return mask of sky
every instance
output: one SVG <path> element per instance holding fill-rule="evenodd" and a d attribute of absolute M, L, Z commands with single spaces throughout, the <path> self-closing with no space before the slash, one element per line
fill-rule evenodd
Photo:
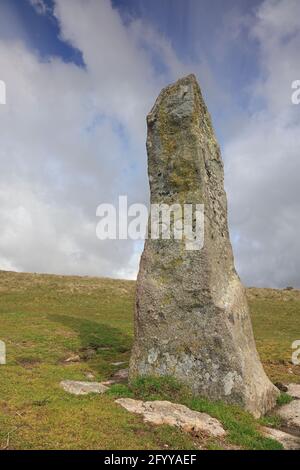
<path fill-rule="evenodd" d="M 129 202 L 149 203 L 146 148 L 146 117 L 162 87 L 189 73 L 196 74 L 210 112 L 225 164 L 225 183 L 228 199 L 230 231 L 238 273 L 245 285 L 272 287 L 300 286 L 300 151 L 300 105 L 291 104 L 292 82 L 300 78 L 300 0 L 155 0 L 6 0 L 0 0 L 0 79 L 6 83 L 6 105 L 0 105 L 1 142 L 0 149 L 0 269 L 20 271 L 103 276 L 135 279 L 143 243 L 130 240 L 98 240 L 96 236 L 96 207 L 102 203 L 117 203 L 119 195 L 127 195 Z"/>

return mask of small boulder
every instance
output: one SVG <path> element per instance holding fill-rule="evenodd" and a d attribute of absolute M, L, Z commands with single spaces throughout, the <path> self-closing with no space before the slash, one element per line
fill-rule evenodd
<path fill-rule="evenodd" d="M 225 431 L 219 421 L 205 413 L 194 411 L 181 404 L 175 404 L 168 401 L 149 401 L 145 402 L 128 398 L 120 398 L 115 401 L 130 412 L 143 415 L 144 421 L 156 425 L 167 424 L 165 425 L 175 426 L 187 432 L 200 433 L 204 433 L 216 437 L 221 437 L 225 435 Z"/>
<path fill-rule="evenodd" d="M 85 395 L 91 393 L 96 393 L 101 394 L 107 391 L 108 387 L 102 384 L 103 383 L 93 382 L 75 381 L 69 380 L 65 380 L 60 382 L 60 385 L 65 391 L 75 395 Z"/>

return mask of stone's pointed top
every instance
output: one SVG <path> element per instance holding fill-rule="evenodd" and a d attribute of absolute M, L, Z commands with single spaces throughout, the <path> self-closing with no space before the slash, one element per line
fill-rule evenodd
<path fill-rule="evenodd" d="M 150 125 L 156 121 L 159 110 L 163 107 L 167 113 L 174 113 L 177 118 L 182 118 L 190 115 L 194 112 L 196 105 L 200 108 L 202 107 L 206 109 L 201 92 L 200 87 L 194 74 L 189 74 L 173 83 L 162 89 L 153 107 L 147 117 L 147 121 Z M 199 106 L 200 102 L 202 106 Z"/>
<path fill-rule="evenodd" d="M 195 74 L 191 73 L 191 74 L 185 76 L 179 79 L 174 83 L 178 83 L 183 82 L 183 83 L 187 82 L 191 83 L 193 82 L 198 84 Z"/>
<path fill-rule="evenodd" d="M 199 85 L 195 75 L 193 73 L 188 75 L 187 75 L 179 79 L 175 82 L 171 84 L 170 84 L 164 88 L 162 90 L 160 94 L 163 94 L 166 90 L 170 90 L 172 92 L 176 92 L 178 88 L 182 85 L 195 85 L 199 87 Z"/>

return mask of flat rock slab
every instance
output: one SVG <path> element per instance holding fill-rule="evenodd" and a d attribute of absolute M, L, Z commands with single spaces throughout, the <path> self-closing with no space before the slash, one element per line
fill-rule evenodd
<path fill-rule="evenodd" d="M 291 396 L 296 399 L 300 399 L 300 384 L 292 384 L 294 383 L 287 385 L 287 393 Z"/>
<path fill-rule="evenodd" d="M 285 426 L 294 431 L 300 436 L 300 400 L 294 400 L 291 402 L 281 407 L 277 410 L 277 414 L 281 417 Z"/>
<path fill-rule="evenodd" d="M 100 383 L 96 382 L 73 381 L 71 380 L 65 380 L 60 382 L 60 385 L 65 391 L 75 395 L 86 395 L 90 393 L 96 393 L 101 394 L 107 391 L 108 387 Z"/>
<path fill-rule="evenodd" d="M 225 431 L 219 421 L 205 413 L 201 413 L 196 411 L 191 410 L 185 406 L 180 404 L 175 404 L 168 401 L 151 401 L 145 402 L 128 398 L 120 398 L 115 401 L 130 412 L 143 415 L 144 421 L 152 424 L 159 425 L 164 424 L 177 427 L 187 432 L 204 433 L 216 437 L 220 437 L 225 435 Z"/>
<path fill-rule="evenodd" d="M 276 429 L 264 427 L 266 428 L 263 428 L 263 434 L 267 437 L 273 438 L 277 441 L 282 444 L 285 450 L 299 450 L 300 448 L 300 438 L 291 434 Z"/>

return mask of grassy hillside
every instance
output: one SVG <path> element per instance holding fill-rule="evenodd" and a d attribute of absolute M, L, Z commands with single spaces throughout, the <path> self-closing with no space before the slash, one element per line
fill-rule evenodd
<path fill-rule="evenodd" d="M 291 357 L 293 350 L 291 347 L 293 341 L 300 339 L 300 290 L 285 290 L 263 289 L 252 288 L 247 290 L 247 293 L 257 347 L 266 372 L 274 383 L 278 381 L 287 383 L 291 382 L 300 383 L 300 367 L 292 364 Z"/>
<path fill-rule="evenodd" d="M 59 388 L 59 382 L 64 379 L 85 380 L 88 373 L 92 373 L 98 382 L 107 379 L 119 368 L 111 363 L 128 361 L 132 340 L 132 328 L 135 282 L 91 278 L 9 273 L 0 271 L 0 339 L 7 343 L 7 365 L 0 367 L 0 449 L 90 449 L 94 448 L 117 449 L 191 448 L 202 446 L 211 448 L 237 444 L 237 439 L 233 437 L 227 443 L 205 442 L 168 427 L 154 427 L 144 424 L 138 416 L 129 414 L 114 403 L 114 394 L 76 397 L 68 394 Z M 264 289 L 249 289 L 248 293 L 258 349 L 267 372 L 273 381 L 300 382 L 300 369 L 290 364 L 292 340 L 300 339 L 300 291 L 276 291 Z M 236 410 L 215 408 L 214 415 L 224 417 L 228 427 L 234 429 L 236 419 L 254 432 L 253 439 L 239 441 L 241 447 L 257 448 L 259 441 L 253 430 L 256 425 L 245 415 Z M 64 362 L 75 353 L 80 355 L 80 362 Z M 211 405 L 194 403 L 194 409 L 204 408 Z M 264 446 L 272 448 L 271 440 L 265 440 Z"/>

